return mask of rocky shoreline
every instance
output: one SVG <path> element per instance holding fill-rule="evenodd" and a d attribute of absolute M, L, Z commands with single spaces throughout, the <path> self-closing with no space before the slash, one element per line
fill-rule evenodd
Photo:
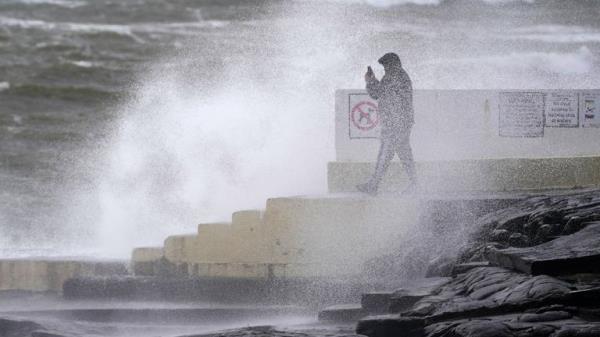
<path fill-rule="evenodd" d="M 161 334 L 157 331 L 153 335 L 218 337 L 262 336 L 267 337 L 352 336 L 385 337 L 389 336 L 412 337 L 600 337 L 600 190 L 579 190 L 530 195 L 485 212 L 475 211 L 465 215 L 454 203 L 452 209 L 439 204 L 428 212 L 420 225 L 425 229 L 412 237 L 399 239 L 398 250 L 369 262 L 357 278 L 340 283 L 330 280 L 310 283 L 272 280 L 266 283 L 215 280 L 123 277 L 101 278 L 75 278 L 65 281 L 62 301 L 69 304 L 73 301 L 128 298 L 133 294 L 158 301 L 148 307 L 119 308 L 120 304 L 102 309 L 55 309 L 44 312 L 49 316 L 63 315 L 58 329 L 55 321 L 47 327 L 45 320 L 24 311 L 15 316 L 0 315 L 0 336 L 84 336 L 97 334 L 67 328 L 76 317 L 86 317 L 101 312 L 106 318 L 105 324 L 114 324 L 115 316 L 125 321 L 132 317 L 152 317 L 153 323 L 183 313 L 189 316 L 187 324 L 210 322 L 207 313 L 222 318 L 231 315 L 231 323 L 238 317 L 262 316 L 260 321 L 269 325 L 250 324 L 245 328 L 230 329 L 216 328 L 207 333 L 196 333 L 191 325 L 183 333 L 173 329 Z M 216 310 L 209 308 L 158 308 L 165 298 L 186 300 L 191 302 L 203 299 L 238 301 L 255 304 L 254 308 Z M 294 310 L 311 319 L 302 323 L 278 321 L 269 312 L 283 314 L 273 301 L 284 299 L 287 304 L 302 305 L 296 309 L 285 309 L 297 316 Z M 314 308 L 321 308 L 316 320 Z M 194 300 L 192 293 L 201 296 Z M 222 294 L 228 287 L 232 291 Z"/>
<path fill-rule="evenodd" d="M 349 319 L 362 317 L 357 324 L 356 333 L 372 337 L 396 336 L 409 337 L 599 337 L 600 331 L 600 191 L 587 191 L 530 197 L 510 207 L 487 214 L 477 220 L 468 242 L 456 257 L 428 267 L 429 275 L 438 277 L 422 280 L 422 285 L 435 280 L 439 285 L 431 287 L 418 286 L 385 293 L 363 294 L 363 304 L 352 311 L 348 308 L 333 309 L 322 311 L 322 319 Z"/>

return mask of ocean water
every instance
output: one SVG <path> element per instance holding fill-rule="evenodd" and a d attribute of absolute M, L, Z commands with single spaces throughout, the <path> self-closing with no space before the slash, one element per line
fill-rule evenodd
<path fill-rule="evenodd" d="M 388 50 L 399 53 L 417 88 L 600 88 L 600 2 L 589 0 L 507 1 L 497 0 L 357 0 L 311 1 L 241 0 L 213 1 L 171 0 L 0 0 L 0 249 L 3 256 L 25 255 L 84 254 L 126 256 L 134 245 L 159 245 L 168 234 L 193 232 L 199 222 L 226 220 L 233 210 L 263 207 L 266 197 L 326 192 L 326 162 L 333 159 L 333 95 L 336 88 L 362 87 L 362 74 L 369 63 L 381 75 L 376 59 Z"/>

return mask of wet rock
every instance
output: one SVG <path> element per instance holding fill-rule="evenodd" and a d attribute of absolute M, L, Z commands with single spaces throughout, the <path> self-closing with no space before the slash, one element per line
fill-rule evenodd
<path fill-rule="evenodd" d="M 508 239 L 508 241 L 509 245 L 513 247 L 524 247 L 528 246 L 529 242 L 529 238 L 527 236 L 520 233 L 512 233 Z"/>
<path fill-rule="evenodd" d="M 412 309 L 406 312 L 407 316 L 429 317 L 438 320 L 453 318 L 477 317 L 509 313 L 537 306 L 541 304 L 559 300 L 564 300 L 573 289 L 570 284 L 548 276 L 539 276 L 533 277 L 513 272 L 502 268 L 492 267 L 476 268 L 455 278 L 452 282 L 442 287 L 432 296 L 425 297 L 414 305 Z"/>
<path fill-rule="evenodd" d="M 518 317 L 518 320 L 524 322 L 543 322 L 563 320 L 571 318 L 572 314 L 568 312 L 564 311 L 549 311 L 541 313 L 530 313 L 524 314 Z"/>
<path fill-rule="evenodd" d="M 470 321 L 450 322 L 438 324 L 428 327 L 426 337 L 444 337 L 448 336 L 457 337 L 469 337 L 473 336 L 482 337 L 515 337 L 510 328 L 505 324 L 501 322 L 491 321 L 476 320 L 474 321 Z"/>
<path fill-rule="evenodd" d="M 33 337 L 67 337 L 65 335 L 53 332 L 43 331 L 33 331 L 30 336 Z"/>
<path fill-rule="evenodd" d="M 573 234 L 583 229 L 588 224 L 600 220 L 600 190 L 587 190 L 587 191 L 535 196 L 526 199 L 505 209 L 494 211 L 476 220 L 473 228 L 477 228 L 470 235 L 472 243 L 467 246 L 460 255 L 459 262 L 481 261 L 481 249 L 493 241 L 502 244 L 508 244 L 513 247 L 523 247 L 536 245 L 550 241 L 559 236 Z M 511 240 L 508 239 L 515 234 L 526 235 L 526 241 L 517 235 Z"/>
<path fill-rule="evenodd" d="M 535 237 L 535 241 L 538 243 L 542 243 L 548 241 L 549 239 L 552 235 L 552 226 L 548 224 L 544 224 L 538 229 Z"/>
<path fill-rule="evenodd" d="M 207 334 L 187 336 L 185 337 L 310 337 L 361 337 L 356 335 L 352 329 L 346 328 L 333 328 L 329 327 L 297 329 L 293 328 L 289 329 L 277 328 L 270 326 L 256 326 L 254 327 L 250 327 L 238 329 L 228 330 Z"/>
<path fill-rule="evenodd" d="M 451 276 L 452 270 L 456 262 L 454 258 L 445 256 L 441 256 L 430 262 L 425 274 L 425 277 L 429 278 L 436 277 L 446 277 Z"/>
<path fill-rule="evenodd" d="M 451 278 L 445 277 L 439 277 L 437 278 L 428 278 L 418 281 L 419 284 L 410 288 L 400 289 L 393 293 L 390 299 L 389 312 L 392 313 L 399 313 L 411 309 L 415 303 L 427 296 L 431 296 L 443 286 L 451 281 Z"/>
<path fill-rule="evenodd" d="M 324 309 L 319 312 L 318 317 L 319 321 L 326 322 L 342 323 L 355 322 L 368 315 L 361 305 L 357 304 L 346 304 L 344 305 L 336 305 L 328 307 Z"/>
<path fill-rule="evenodd" d="M 511 232 L 505 229 L 497 229 L 493 231 L 492 230 L 491 238 L 490 236 L 491 241 L 502 242 L 507 242 L 511 234 Z"/>
<path fill-rule="evenodd" d="M 555 337 L 595 337 L 600 336 L 600 326 L 581 326 L 577 327 L 565 327 L 563 328 L 555 334 Z"/>
<path fill-rule="evenodd" d="M 523 321 L 520 316 L 510 315 L 488 317 L 484 319 L 460 320 L 436 323 L 426 327 L 426 337 L 540 337 L 559 337 L 600 336 L 597 323 L 586 322 L 576 317 L 568 317 L 566 313 L 561 314 L 549 314 L 544 317 L 548 320 L 538 321 Z"/>
<path fill-rule="evenodd" d="M 519 232 L 523 230 L 523 226 L 528 220 L 530 216 L 530 212 L 521 212 L 521 213 L 514 216 L 504 221 L 499 223 L 499 228 L 502 229 L 506 230 L 510 232 Z"/>
<path fill-rule="evenodd" d="M 0 336 L 7 337 L 13 337 L 30 336 L 34 331 L 43 329 L 42 326 L 32 321 L 15 319 L 0 318 Z"/>
<path fill-rule="evenodd" d="M 361 304 L 362 308 L 370 314 L 378 314 L 385 313 L 389 312 L 392 295 L 395 293 L 391 292 L 385 292 L 382 291 L 378 292 L 373 292 L 365 293 L 361 295 Z"/>
<path fill-rule="evenodd" d="M 475 268 L 484 267 L 488 267 L 490 262 L 486 261 L 481 261 L 479 262 L 472 262 L 459 264 L 455 265 L 452 271 L 452 276 L 457 276 L 457 275 L 465 273 Z"/>
<path fill-rule="evenodd" d="M 564 235 L 569 235 L 577 232 L 585 227 L 587 219 L 576 216 L 571 218 L 570 218 L 566 224 L 565 225 L 563 230 L 561 234 Z"/>
<path fill-rule="evenodd" d="M 547 275 L 554 275 L 584 273 L 595 273 L 600 272 L 600 223 L 595 223 L 589 225 L 584 229 L 574 234 L 558 238 L 554 240 L 534 247 L 522 248 L 510 248 L 502 250 L 491 249 L 487 252 L 486 257 L 493 265 L 505 267 L 534 275 L 546 274 Z"/>
<path fill-rule="evenodd" d="M 370 337 L 389 337 L 393 336 L 412 337 L 425 337 L 425 320 L 420 318 L 410 317 L 402 317 L 398 315 L 383 315 L 381 316 L 369 316 L 359 321 L 357 325 L 356 332 L 358 334 Z"/>

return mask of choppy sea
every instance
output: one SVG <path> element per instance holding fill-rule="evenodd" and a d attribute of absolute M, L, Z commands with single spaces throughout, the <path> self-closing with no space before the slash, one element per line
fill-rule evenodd
<path fill-rule="evenodd" d="M 386 51 L 397 51 L 418 88 L 600 88 L 600 1 L 586 0 L 511 1 L 427 0 L 304 1 L 249 0 L 0 0 L 0 250 L 3 255 L 20 255 L 110 252 L 125 256 L 133 245 L 159 244 L 168 233 L 193 231 L 198 222 L 226 219 L 229 213 L 243 207 L 261 207 L 268 196 L 325 192 L 325 163 L 333 158 L 333 93 L 336 88 L 360 87 L 364 68 Z"/>

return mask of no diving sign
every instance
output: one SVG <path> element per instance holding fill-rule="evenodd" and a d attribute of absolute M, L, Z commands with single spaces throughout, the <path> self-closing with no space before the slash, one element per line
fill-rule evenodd
<path fill-rule="evenodd" d="M 348 116 L 349 134 L 350 139 L 373 138 L 379 138 L 380 134 L 380 127 L 378 110 L 376 101 L 370 98 L 370 96 L 366 94 L 349 94 Z"/>

